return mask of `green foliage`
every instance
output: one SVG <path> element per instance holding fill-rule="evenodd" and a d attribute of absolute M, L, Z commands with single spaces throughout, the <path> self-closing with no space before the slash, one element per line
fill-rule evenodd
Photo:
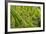
<path fill-rule="evenodd" d="M 11 5 L 10 8 L 10 18 L 11 24 L 11 28 L 22 28 L 35 27 L 40 27 L 41 22 L 40 19 L 41 19 L 40 16 L 40 7 L 38 6 L 19 6 Z"/>

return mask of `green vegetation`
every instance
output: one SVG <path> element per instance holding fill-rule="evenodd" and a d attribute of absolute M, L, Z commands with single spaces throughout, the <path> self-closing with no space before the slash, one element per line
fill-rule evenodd
<path fill-rule="evenodd" d="M 41 22 L 40 19 L 41 21 L 40 15 L 41 17 L 40 13 L 40 9 L 41 10 L 39 6 L 19 6 L 11 5 L 10 8 L 10 18 L 11 28 L 25 28 L 36 27 L 40 27 Z"/>

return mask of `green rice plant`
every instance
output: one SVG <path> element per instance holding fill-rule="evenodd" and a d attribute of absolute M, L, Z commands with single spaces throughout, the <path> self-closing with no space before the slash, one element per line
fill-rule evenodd
<path fill-rule="evenodd" d="M 41 22 L 40 19 L 41 21 L 40 16 L 40 10 L 41 10 L 39 6 L 21 6 L 11 5 L 10 8 L 10 18 L 11 28 L 25 28 L 36 27 L 40 27 Z"/>

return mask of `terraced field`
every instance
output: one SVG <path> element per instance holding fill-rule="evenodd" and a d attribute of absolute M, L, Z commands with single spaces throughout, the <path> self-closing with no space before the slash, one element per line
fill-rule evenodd
<path fill-rule="evenodd" d="M 39 10 L 41 10 L 39 6 L 21 6 L 11 5 L 10 8 L 10 20 L 11 28 L 27 28 L 36 27 L 40 27 L 41 22 L 40 19 L 41 21 L 40 15 L 41 17 L 40 13 L 41 11 Z"/>

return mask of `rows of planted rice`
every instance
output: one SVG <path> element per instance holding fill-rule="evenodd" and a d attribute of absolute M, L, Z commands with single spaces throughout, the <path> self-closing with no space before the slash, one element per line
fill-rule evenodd
<path fill-rule="evenodd" d="M 41 10 L 39 6 L 19 6 L 11 5 L 10 8 L 10 16 L 11 14 L 10 18 L 11 28 L 27 28 L 30 27 L 28 28 L 33 27 L 40 27 L 41 22 L 40 19 L 40 10 Z"/>

